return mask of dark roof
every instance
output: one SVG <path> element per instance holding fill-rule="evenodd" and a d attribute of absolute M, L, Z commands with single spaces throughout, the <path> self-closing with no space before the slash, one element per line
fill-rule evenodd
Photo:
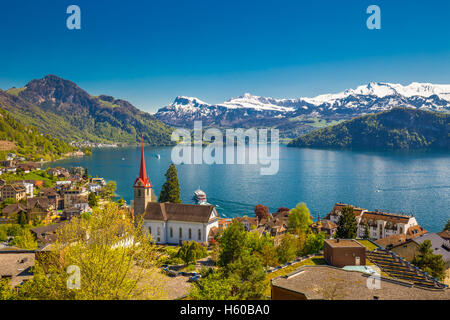
<path fill-rule="evenodd" d="M 171 220 L 181 221 L 196 222 L 205 223 L 210 221 L 210 218 L 212 213 L 215 208 L 213 205 L 198 205 L 188 204 L 168 203 L 170 202 L 163 203 L 159 203 L 151 202 L 147 204 L 146 210 L 144 215 L 144 219 L 153 220 L 160 220 L 164 221 Z"/>
<path fill-rule="evenodd" d="M 375 242 L 381 246 L 386 248 L 386 247 L 390 246 L 394 246 L 405 243 L 408 239 L 406 235 L 404 234 L 395 234 L 390 236 L 376 240 Z"/>
<path fill-rule="evenodd" d="M 5 215 L 9 215 L 8 216 L 12 214 L 17 213 L 21 211 L 26 211 L 26 207 L 19 203 L 15 203 L 17 204 L 11 204 L 2 209 L 2 213 Z"/>
<path fill-rule="evenodd" d="M 422 244 L 425 240 L 430 240 L 431 244 L 431 250 L 432 248 L 434 254 L 438 255 L 442 255 L 443 259 L 446 263 L 450 261 L 450 243 L 449 241 L 442 238 L 437 234 L 435 233 L 428 233 L 426 234 L 411 240 L 418 244 Z"/>
<path fill-rule="evenodd" d="M 437 234 L 442 238 L 446 240 L 450 240 L 450 230 L 446 230 L 442 231 L 438 233 Z"/>
<path fill-rule="evenodd" d="M 45 210 L 48 210 L 51 205 L 52 207 L 52 202 L 46 197 L 35 197 L 33 198 L 27 198 L 27 207 L 28 209 L 32 209 L 39 206 L 40 207 Z"/>
<path fill-rule="evenodd" d="M 352 247 L 350 248 L 359 247 L 365 247 L 357 241 L 353 239 L 325 239 L 324 242 L 328 244 L 332 247 Z"/>
<path fill-rule="evenodd" d="M 330 266 L 304 266 L 284 276 L 277 277 L 272 280 L 272 286 L 303 294 L 309 299 L 359 300 L 372 300 L 376 298 L 384 300 L 434 300 L 441 299 L 446 300 L 450 299 L 450 289 L 424 289 L 408 285 L 394 279 L 390 279 L 380 276 L 380 288 L 376 290 L 370 289 L 367 285 L 367 280 L 369 276 L 363 272 L 346 270 Z"/>
<path fill-rule="evenodd" d="M 34 228 L 30 229 L 30 231 L 37 235 L 49 233 L 55 233 L 59 228 L 63 226 L 66 222 L 61 222 L 61 223 L 50 225 L 39 227 Z"/>
<path fill-rule="evenodd" d="M 58 194 L 56 190 L 52 188 L 44 188 L 41 190 L 41 194 L 48 197 L 49 196 L 57 196 Z"/>

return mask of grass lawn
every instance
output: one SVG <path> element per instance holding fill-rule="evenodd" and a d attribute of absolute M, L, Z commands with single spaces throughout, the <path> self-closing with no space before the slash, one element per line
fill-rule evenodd
<path fill-rule="evenodd" d="M 292 265 L 272 273 L 267 274 L 267 275 L 266 279 L 269 281 L 265 294 L 270 297 L 271 291 L 270 284 L 270 280 L 276 277 L 285 275 L 292 272 L 297 269 L 303 266 L 308 265 L 326 265 L 326 263 L 322 256 L 317 256 L 310 258 L 300 262 L 293 264 Z"/>
<path fill-rule="evenodd" d="M 360 244 L 364 245 L 367 249 L 367 250 L 372 251 L 378 248 L 378 247 L 369 241 L 367 240 L 357 240 Z"/>
<path fill-rule="evenodd" d="M 41 176 L 36 172 L 31 172 L 29 173 L 24 173 L 18 174 L 6 173 L 2 175 L 1 174 L 1 179 L 3 179 L 7 182 L 17 180 L 42 180 L 51 181 L 49 178 Z"/>

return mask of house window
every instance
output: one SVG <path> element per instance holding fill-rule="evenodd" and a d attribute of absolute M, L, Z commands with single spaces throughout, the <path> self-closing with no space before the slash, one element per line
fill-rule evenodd
<path fill-rule="evenodd" d="M 189 239 L 193 238 L 192 237 L 192 232 L 190 228 L 189 229 Z"/>
<path fill-rule="evenodd" d="M 170 237 L 173 237 L 173 229 L 171 226 L 170 231 Z"/>
<path fill-rule="evenodd" d="M 403 233 L 403 229 L 404 228 L 400 227 L 400 233 Z"/>
<path fill-rule="evenodd" d="M 179 237 L 181 240 L 182 236 L 182 229 L 180 226 L 179 231 Z"/>
<path fill-rule="evenodd" d="M 138 197 L 142 196 L 141 195 L 141 191 L 142 190 L 138 189 Z"/>
<path fill-rule="evenodd" d="M 152 233 L 151 226 L 149 226 L 148 228 L 149 230 L 150 235 Z"/>
<path fill-rule="evenodd" d="M 149 190 L 151 189 L 147 189 L 147 195 L 149 195 Z"/>
<path fill-rule="evenodd" d="M 157 235 L 160 235 L 160 227 L 158 227 L 157 230 Z"/>
<path fill-rule="evenodd" d="M 198 229 L 198 240 L 201 240 L 201 229 Z"/>

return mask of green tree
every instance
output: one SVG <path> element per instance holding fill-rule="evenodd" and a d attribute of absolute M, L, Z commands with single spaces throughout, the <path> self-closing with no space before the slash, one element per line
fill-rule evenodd
<path fill-rule="evenodd" d="M 18 224 L 22 227 L 23 227 L 28 223 L 26 215 L 24 212 L 20 212 L 18 216 L 17 217 L 17 224 Z"/>
<path fill-rule="evenodd" d="M 83 178 L 84 180 L 88 180 L 89 178 L 89 174 L 87 166 L 84 171 Z"/>
<path fill-rule="evenodd" d="M 426 240 L 420 245 L 418 254 L 414 258 L 412 263 L 424 271 L 435 277 L 441 281 L 445 278 L 445 262 L 442 257 L 442 255 L 437 255 L 433 254 L 432 245 L 430 240 Z"/>
<path fill-rule="evenodd" d="M 3 228 L 1 228 L 0 231 L 0 241 L 5 241 L 9 238 L 8 237 L 6 230 Z"/>
<path fill-rule="evenodd" d="M 324 244 L 325 234 L 321 232 L 316 234 L 314 233 L 309 233 L 306 238 L 306 242 L 304 252 L 305 255 L 316 253 L 323 249 Z"/>
<path fill-rule="evenodd" d="M 190 297 L 194 299 L 208 299 L 212 300 L 221 299 L 241 300 L 246 299 L 260 299 L 264 298 L 264 292 L 267 287 L 266 275 L 257 251 L 261 243 L 264 243 L 267 239 L 258 239 L 246 231 L 242 223 L 234 222 L 223 233 L 218 240 L 219 248 L 218 269 L 206 275 L 199 281 L 195 283 L 190 293 Z"/>
<path fill-rule="evenodd" d="M 296 206 L 296 208 L 291 209 L 288 218 L 288 226 L 291 231 L 300 230 L 304 231 L 306 233 L 309 228 L 309 226 L 313 223 L 310 212 L 305 203 L 301 203 Z"/>
<path fill-rule="evenodd" d="M 13 300 L 15 297 L 14 290 L 10 287 L 9 280 L 7 279 L 0 279 L 0 300 Z"/>
<path fill-rule="evenodd" d="M 354 207 L 349 206 L 342 208 L 342 213 L 339 218 L 338 223 L 338 227 L 335 236 L 337 238 L 348 239 L 352 239 L 356 238 L 357 234 L 357 223 L 354 215 L 353 208 Z"/>
<path fill-rule="evenodd" d="M 98 204 L 98 199 L 95 193 L 93 192 L 91 192 L 88 197 L 88 203 L 91 208 L 93 208 L 97 206 Z"/>
<path fill-rule="evenodd" d="M 162 202 L 181 203 L 180 196 L 180 190 L 179 183 L 177 175 L 177 170 L 174 164 L 171 164 L 168 169 L 165 175 L 166 181 L 162 187 L 162 188 L 158 202 Z"/>
<path fill-rule="evenodd" d="M 11 242 L 11 244 L 20 248 L 29 250 L 33 250 L 37 248 L 37 243 L 34 237 L 29 229 L 22 229 L 22 230 L 19 236 L 14 237 L 14 238 Z"/>
<path fill-rule="evenodd" d="M 21 234 L 22 230 L 21 226 L 17 224 L 11 224 L 7 229 L 7 235 L 13 237 L 19 236 Z"/>
<path fill-rule="evenodd" d="M 11 204 L 14 204 L 18 202 L 14 199 L 12 198 L 8 198 L 4 200 L 0 203 L 0 206 L 2 209 Z"/>
<path fill-rule="evenodd" d="M 112 198 L 115 194 L 116 188 L 117 190 L 117 185 L 115 181 L 108 181 L 106 185 L 103 189 L 103 193 L 105 197 L 107 197 Z"/>
<path fill-rule="evenodd" d="M 166 291 L 165 280 L 156 265 L 158 255 L 157 248 L 151 240 L 151 236 L 142 228 L 143 218 L 137 223 L 115 204 L 111 203 L 104 208 L 94 210 L 90 220 L 75 218 L 62 226 L 53 247 L 54 255 L 49 255 L 35 261 L 33 278 L 23 284 L 19 291 L 19 299 L 42 300 L 65 300 L 69 299 L 82 300 L 120 300 L 143 299 L 161 299 L 165 297 Z M 70 289 L 67 285 L 68 275 L 67 270 L 70 265 L 79 267 L 81 272 L 80 289 Z"/>
<path fill-rule="evenodd" d="M 178 252 L 177 257 L 183 260 L 183 262 L 187 265 L 194 263 L 199 259 L 201 259 L 207 256 L 207 252 L 206 248 L 199 243 L 198 243 L 194 241 L 188 241 L 183 243 Z"/>
<path fill-rule="evenodd" d="M 449 219 L 446 224 L 443 230 L 444 231 L 450 231 L 450 219 Z"/>
<path fill-rule="evenodd" d="M 222 271 L 218 270 L 206 275 L 199 281 L 195 283 L 191 288 L 189 295 L 191 299 L 198 300 L 238 300 L 239 298 L 237 295 L 233 294 L 233 288 L 235 285 L 235 280 L 225 276 Z"/>
<path fill-rule="evenodd" d="M 247 246 L 247 233 L 243 224 L 238 222 L 234 222 L 226 228 L 219 240 L 220 246 L 220 251 L 218 263 L 219 267 L 225 267 L 233 261 L 237 260 L 241 256 L 243 255 L 245 251 L 250 249 Z"/>
<path fill-rule="evenodd" d="M 280 244 L 277 247 L 278 259 L 280 263 L 285 263 L 291 261 L 295 259 L 297 255 L 297 238 L 293 235 L 289 233 L 285 233 L 281 238 Z"/>
<path fill-rule="evenodd" d="M 367 222 L 364 225 L 364 230 L 363 239 L 369 239 L 370 237 L 369 226 Z"/>

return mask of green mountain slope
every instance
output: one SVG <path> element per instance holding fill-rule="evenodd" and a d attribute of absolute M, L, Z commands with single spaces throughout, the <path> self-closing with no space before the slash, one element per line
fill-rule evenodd
<path fill-rule="evenodd" d="M 170 140 L 171 128 L 155 118 L 151 114 L 141 111 L 126 101 L 107 96 L 93 97 L 72 82 L 53 75 L 49 75 L 42 79 L 32 80 L 23 88 L 18 89 L 14 88 L 6 91 L 0 91 L 0 107 L 7 110 L 22 124 L 35 126 L 42 132 L 69 141 L 79 142 L 84 141 L 110 143 L 134 144 L 140 141 L 142 135 L 145 143 L 152 145 L 167 145 L 172 144 Z"/>
<path fill-rule="evenodd" d="M 450 150 L 450 114 L 433 112 L 407 108 L 394 108 L 394 109 L 376 114 L 362 116 L 331 126 L 309 133 L 293 140 L 289 144 L 289 146 L 298 147 L 333 148 L 365 148 L 388 149 L 443 149 Z"/>
<path fill-rule="evenodd" d="M 53 138 L 48 135 L 44 135 L 39 132 L 37 128 L 24 126 L 17 122 L 7 111 L 0 109 L 0 160 L 5 160 L 7 151 L 12 151 L 18 155 L 27 157 L 28 159 L 37 161 L 41 159 L 48 160 L 58 159 L 65 154 L 77 150 L 76 148 L 59 139 Z M 13 144 L 4 142 L 6 141 L 14 142 Z"/>

